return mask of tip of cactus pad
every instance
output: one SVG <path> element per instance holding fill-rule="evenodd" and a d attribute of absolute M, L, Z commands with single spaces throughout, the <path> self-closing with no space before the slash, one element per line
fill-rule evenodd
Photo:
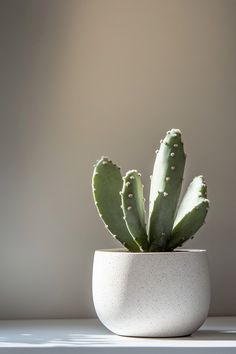
<path fill-rule="evenodd" d="M 178 134 L 182 134 L 180 129 L 178 129 L 172 128 L 170 132 L 173 133 Z"/>
<path fill-rule="evenodd" d="M 101 158 L 102 159 L 110 159 L 106 156 L 102 155 Z"/>
<path fill-rule="evenodd" d="M 131 169 L 133 170 L 130 170 L 126 172 L 126 176 L 133 173 L 137 173 L 139 172 L 135 169 Z"/>

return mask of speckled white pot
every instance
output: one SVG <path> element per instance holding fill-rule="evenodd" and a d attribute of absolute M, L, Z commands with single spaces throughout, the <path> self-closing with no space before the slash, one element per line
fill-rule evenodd
<path fill-rule="evenodd" d="M 95 252 L 93 270 L 93 298 L 96 311 L 100 320 L 108 329 L 117 334 L 127 336 L 154 337 L 173 337 L 190 335 L 202 325 L 208 314 L 210 299 L 210 287 L 207 254 L 205 250 L 184 250 L 172 252 L 150 253 L 132 253 L 117 249 L 112 250 L 100 250 Z"/>

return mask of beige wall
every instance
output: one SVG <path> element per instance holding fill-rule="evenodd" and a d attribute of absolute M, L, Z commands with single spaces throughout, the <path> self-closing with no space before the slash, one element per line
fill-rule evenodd
<path fill-rule="evenodd" d="M 185 184 L 195 175 L 203 173 L 208 180 L 211 209 L 206 225 L 188 247 L 208 248 L 213 288 L 211 314 L 236 314 L 236 277 L 235 192 L 236 170 L 235 156 L 236 148 L 236 1 L 232 0 L 61 0 L 0 0 L 0 256 L 0 318 L 9 318 L 94 316 L 91 294 L 91 272 L 94 249 L 117 246 L 115 241 L 111 240 L 99 219 L 92 200 L 90 184 L 93 162 L 103 154 L 108 155 L 125 169 L 136 168 L 142 172 L 147 194 L 155 150 L 165 131 L 172 127 L 182 129 L 188 156 Z"/>

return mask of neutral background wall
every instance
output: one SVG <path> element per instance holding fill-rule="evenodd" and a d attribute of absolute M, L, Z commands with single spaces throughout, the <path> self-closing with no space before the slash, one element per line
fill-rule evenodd
<path fill-rule="evenodd" d="M 235 161 L 236 143 L 236 1 L 231 0 L 35 0 L 0 0 L 0 318 L 9 318 L 94 316 L 91 292 L 91 276 L 93 252 L 98 248 L 113 247 L 117 245 L 108 235 L 93 205 L 90 183 L 94 161 L 102 155 L 108 155 L 125 170 L 135 167 L 142 172 L 147 195 L 155 150 L 166 131 L 172 127 L 182 129 L 186 150 L 188 154 L 185 186 L 194 175 L 203 173 L 208 181 L 211 207 L 207 223 L 188 247 L 208 248 L 211 272 L 212 294 L 211 314 L 236 314 L 236 246 L 235 223 L 236 200 L 235 195 L 236 165 Z"/>

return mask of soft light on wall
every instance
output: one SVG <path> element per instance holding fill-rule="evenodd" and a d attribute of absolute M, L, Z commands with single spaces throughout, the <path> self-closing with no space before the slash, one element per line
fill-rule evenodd
<path fill-rule="evenodd" d="M 0 6 L 1 69 L 0 94 L 1 119 L 0 140 L 1 169 L 0 174 L 0 231 L 1 235 L 0 260 L 0 312 L 2 318 L 59 317 L 94 316 L 91 292 L 91 275 L 93 251 L 99 248 L 108 248 L 117 245 L 106 234 L 94 208 L 90 185 L 93 162 L 102 155 L 108 155 L 123 167 L 124 172 L 129 168 L 137 168 L 143 172 L 145 185 L 148 185 L 154 157 L 153 153 L 165 131 L 173 127 L 182 129 L 188 153 L 186 183 L 199 172 L 206 176 L 209 186 L 209 197 L 212 203 L 207 225 L 201 230 L 197 238 L 189 243 L 189 247 L 207 248 L 209 252 L 213 292 L 211 314 L 236 314 L 234 277 L 236 240 L 234 236 L 234 212 L 236 208 L 233 187 L 236 176 L 235 155 L 235 120 L 236 104 L 235 94 L 236 80 L 235 71 L 236 49 L 235 39 L 236 29 L 236 2 L 232 0 L 175 0 L 137 0 L 88 0 L 12 1 L 2 0 Z"/>

